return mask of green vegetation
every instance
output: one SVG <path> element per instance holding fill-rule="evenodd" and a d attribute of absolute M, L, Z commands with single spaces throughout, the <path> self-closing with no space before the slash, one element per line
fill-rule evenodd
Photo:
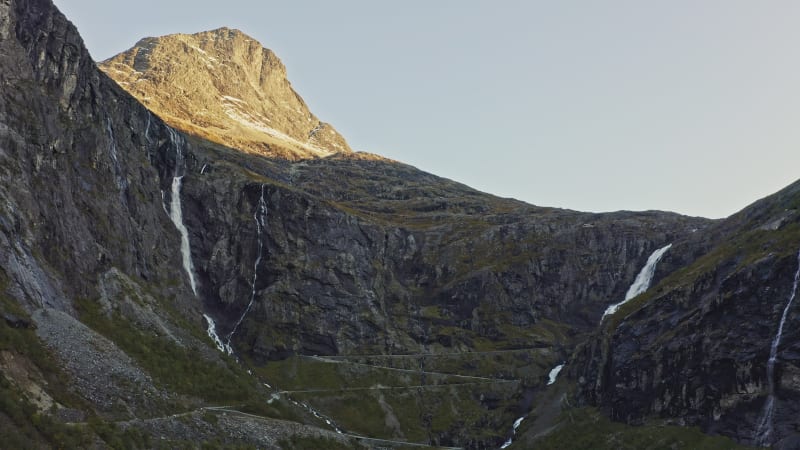
<path fill-rule="evenodd" d="M 178 449 L 185 450 L 195 450 L 199 448 L 203 450 L 255 450 L 258 448 L 251 445 L 226 443 L 218 439 L 212 439 L 212 440 L 199 443 L 195 440 L 160 440 L 155 442 L 155 445 L 148 447 L 150 448 L 161 450 L 174 450 Z"/>
<path fill-rule="evenodd" d="M 146 436 L 135 430 L 121 430 L 113 424 L 105 423 L 93 415 L 91 409 L 85 401 L 69 390 L 67 377 L 56 363 L 56 358 L 41 342 L 31 327 L 10 327 L 5 320 L 0 319 L 0 352 L 8 352 L 18 364 L 34 372 L 28 375 L 42 377 L 40 384 L 47 387 L 47 393 L 58 404 L 88 412 L 91 417 L 88 424 L 68 425 L 57 421 L 46 411 L 41 411 L 27 398 L 27 394 L 0 372 L 0 429 L 3 429 L 1 448 L 31 448 L 36 443 L 46 444 L 54 448 L 86 448 L 98 437 L 107 443 L 110 447 L 120 449 L 147 448 L 150 444 Z M 5 295 L 7 278 L 0 269 L 0 312 L 13 315 L 24 321 L 30 321 L 29 316 L 18 304 Z"/>
<path fill-rule="evenodd" d="M 296 398 L 312 405 L 326 415 L 334 418 L 340 426 L 351 431 L 373 437 L 404 440 L 421 443 L 427 442 L 430 437 L 438 435 L 458 436 L 462 439 L 491 440 L 503 436 L 505 425 L 514 420 L 510 412 L 516 401 L 516 385 L 510 383 L 500 384 L 480 384 L 443 385 L 418 388 L 414 387 L 395 389 L 378 389 L 358 391 L 337 391 L 291 394 Z"/>
<path fill-rule="evenodd" d="M 256 383 L 233 360 L 226 358 L 224 364 L 206 360 L 197 348 L 184 348 L 169 340 L 140 330 L 116 313 L 112 314 L 110 318 L 101 311 L 99 303 L 83 300 L 75 303 L 82 321 L 98 332 L 114 342 L 152 376 L 157 383 L 177 393 L 193 396 L 212 402 L 242 402 L 258 397 Z"/>
<path fill-rule="evenodd" d="M 726 437 L 704 435 L 699 429 L 691 427 L 683 427 L 658 424 L 650 424 L 642 426 L 631 426 L 611 421 L 593 408 L 581 408 L 564 411 L 560 418 L 560 426 L 553 432 L 534 443 L 526 441 L 523 437 L 512 444 L 511 449 L 535 448 L 544 450 L 553 449 L 619 450 L 668 449 L 673 450 L 686 449 L 723 450 L 746 449 Z M 522 423 L 521 433 L 525 432 L 525 422 Z"/>
<path fill-rule="evenodd" d="M 57 422 L 45 413 L 39 412 L 36 407 L 25 398 L 4 376 L 0 376 L 0 427 L 3 431 L 2 441 L 0 447 L 7 448 L 29 448 L 35 443 L 45 443 L 58 448 L 77 448 L 86 447 L 91 441 L 91 435 L 79 427 L 72 427 Z"/>
<path fill-rule="evenodd" d="M 481 377 L 508 380 L 521 380 L 525 385 L 534 386 L 541 383 L 545 379 L 548 372 L 557 362 L 556 355 L 548 348 L 534 348 L 528 349 L 508 350 L 484 353 L 474 352 L 433 354 L 421 356 L 380 356 L 339 357 L 338 360 L 377 366 L 382 366 L 408 370 L 418 370 L 422 367 L 429 372 L 434 372 L 456 376 L 457 382 L 474 381 L 463 377 Z"/>
<path fill-rule="evenodd" d="M 415 373 L 357 364 L 340 363 L 321 361 L 306 357 L 293 357 L 285 360 L 270 362 L 266 366 L 256 369 L 257 373 L 281 389 L 287 390 L 326 389 L 334 390 L 372 387 L 379 384 L 385 386 L 398 386 L 417 385 L 422 383 L 431 384 L 444 384 L 463 383 L 465 379 L 453 376 L 433 374 L 426 374 L 424 380 L 420 373 Z"/>
<path fill-rule="evenodd" d="M 622 319 L 638 310 L 655 298 L 666 292 L 678 291 L 691 288 L 702 277 L 713 273 L 727 262 L 734 263 L 733 273 L 743 270 L 760 259 L 772 254 L 777 258 L 796 255 L 800 236 L 800 224 L 793 223 L 774 231 L 756 229 L 740 233 L 725 241 L 698 259 L 690 265 L 682 268 L 669 275 L 657 285 L 620 307 L 617 312 L 604 322 L 605 330 L 614 330 Z"/>
<path fill-rule="evenodd" d="M 501 438 L 507 426 L 513 419 L 511 411 L 517 402 L 518 383 L 466 378 L 458 375 L 466 366 L 472 370 L 501 371 L 504 364 L 527 366 L 539 357 L 538 352 L 521 351 L 486 355 L 477 353 L 423 356 L 425 371 L 432 371 L 431 367 L 452 368 L 452 374 L 418 373 L 420 357 L 397 358 L 376 356 L 355 358 L 361 362 L 342 360 L 338 363 L 325 362 L 306 357 L 296 357 L 277 362 L 271 362 L 256 371 L 281 389 L 298 390 L 287 394 L 292 398 L 309 404 L 325 415 L 333 418 L 339 426 L 350 431 L 372 437 L 423 443 L 436 436 L 492 441 Z M 401 371 L 370 365 L 396 365 Z"/>
<path fill-rule="evenodd" d="M 278 446 L 285 450 L 319 450 L 323 449 L 330 450 L 350 450 L 354 448 L 364 448 L 355 441 L 350 441 L 350 443 L 346 445 L 338 441 L 332 439 L 319 437 L 309 437 L 293 436 L 288 439 L 283 439 L 278 442 Z"/>
<path fill-rule="evenodd" d="M 152 444 L 148 435 L 135 428 L 122 428 L 113 423 L 103 421 L 97 418 L 94 418 L 89 421 L 89 428 L 100 437 L 110 448 L 117 449 L 138 449 L 151 448 Z"/>

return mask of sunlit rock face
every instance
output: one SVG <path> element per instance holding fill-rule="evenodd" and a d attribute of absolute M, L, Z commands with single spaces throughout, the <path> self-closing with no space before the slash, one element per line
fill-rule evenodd
<path fill-rule="evenodd" d="M 321 121 L 311 113 L 303 100 L 293 89 L 287 78 L 285 66 L 273 52 L 239 30 L 222 28 L 190 35 L 178 34 L 140 40 L 134 47 L 101 63 L 100 68 L 143 103 L 174 127 L 231 147 L 266 155 L 295 159 L 322 157 L 351 151 L 344 139 L 332 126 Z"/>

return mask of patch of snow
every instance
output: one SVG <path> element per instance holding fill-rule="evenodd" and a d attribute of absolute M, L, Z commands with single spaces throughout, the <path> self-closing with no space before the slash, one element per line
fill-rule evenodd
<path fill-rule="evenodd" d="M 204 55 L 207 55 L 207 52 L 206 52 L 200 48 L 192 45 L 190 45 L 190 49 L 191 48 L 199 52 Z"/>
<path fill-rule="evenodd" d="M 246 104 L 248 103 L 243 100 L 235 97 L 225 95 L 221 97 L 223 98 L 221 99 L 226 100 L 232 102 L 244 104 Z"/>
<path fill-rule="evenodd" d="M 305 143 L 300 141 L 267 125 L 262 121 L 257 120 L 251 114 L 239 111 L 231 103 L 226 104 L 223 102 L 224 112 L 232 119 L 249 128 L 262 132 L 285 142 L 296 146 L 308 151 L 317 156 L 323 157 L 332 155 L 335 152 Z"/>

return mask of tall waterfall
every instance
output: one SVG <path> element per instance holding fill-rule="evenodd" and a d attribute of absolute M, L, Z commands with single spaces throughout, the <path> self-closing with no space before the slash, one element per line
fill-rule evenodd
<path fill-rule="evenodd" d="M 263 244 L 262 235 L 262 231 L 266 226 L 267 214 L 268 212 L 266 203 L 264 198 L 265 186 L 261 184 L 261 192 L 259 202 L 253 217 L 256 224 L 258 247 L 258 252 L 254 263 L 253 276 L 251 286 L 251 296 L 248 305 L 238 320 L 227 338 L 227 344 L 230 348 L 231 339 L 250 310 L 254 301 L 256 292 L 256 285 L 258 270 L 262 257 Z"/>
<path fill-rule="evenodd" d="M 672 244 L 667 245 L 654 251 L 649 257 L 645 265 L 638 274 L 632 284 L 629 288 L 623 301 L 609 306 L 602 316 L 601 321 L 607 316 L 613 314 L 623 305 L 633 298 L 646 291 L 649 287 L 655 273 L 656 266 L 665 253 L 671 248 Z"/>
<path fill-rule="evenodd" d="M 649 288 L 655 273 L 656 265 L 673 244 L 669 244 L 654 251 L 649 257 L 645 265 L 637 275 L 634 281 L 629 288 L 623 301 L 610 306 L 606 310 L 601 318 L 601 322 L 607 315 L 613 314 L 624 304 L 631 299 L 644 292 Z M 549 372 L 547 386 L 554 384 L 565 363 L 561 363 L 555 367 Z M 513 444 L 513 438 L 519 425 L 526 416 L 521 416 L 514 424 L 511 437 L 501 446 L 501 450 Z"/>
<path fill-rule="evenodd" d="M 175 148 L 176 152 L 175 170 L 172 183 L 170 207 L 169 216 L 173 223 L 179 231 L 181 238 L 181 249 L 183 266 L 189 278 L 191 287 L 194 294 L 197 295 L 197 285 L 194 273 L 191 251 L 187 229 L 183 221 L 180 193 L 183 175 L 181 175 L 183 169 L 184 172 L 183 141 L 180 135 L 171 128 L 167 127 L 171 142 Z"/>
<path fill-rule="evenodd" d="M 767 367 L 767 376 L 769 392 L 760 421 L 759 421 L 755 438 L 757 446 L 766 446 L 771 445 L 771 439 L 773 431 L 773 420 L 775 404 L 775 382 L 774 378 L 775 366 L 777 359 L 778 348 L 780 344 L 785 323 L 791 306 L 795 298 L 800 277 L 800 252 L 798 252 L 798 268 L 795 274 L 791 292 L 782 314 L 776 334 L 772 342 Z"/>

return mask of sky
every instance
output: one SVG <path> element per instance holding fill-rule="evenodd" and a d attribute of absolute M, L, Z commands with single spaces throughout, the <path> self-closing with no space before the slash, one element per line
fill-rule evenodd
<path fill-rule="evenodd" d="M 516 198 L 533 204 L 596 212 L 657 209 L 713 218 L 725 217 L 800 178 L 800 4 L 794 0 L 545 1 L 409 0 L 390 2 L 367 0 L 214 0 L 140 0 L 122 3 L 105 0 L 55 0 L 56 4 L 78 28 L 95 60 L 102 60 L 127 49 L 142 37 L 195 32 L 226 26 L 242 30 L 276 52 L 286 66 L 291 83 L 318 118 L 334 125 L 355 149 L 377 153 L 500 196 Z"/>

